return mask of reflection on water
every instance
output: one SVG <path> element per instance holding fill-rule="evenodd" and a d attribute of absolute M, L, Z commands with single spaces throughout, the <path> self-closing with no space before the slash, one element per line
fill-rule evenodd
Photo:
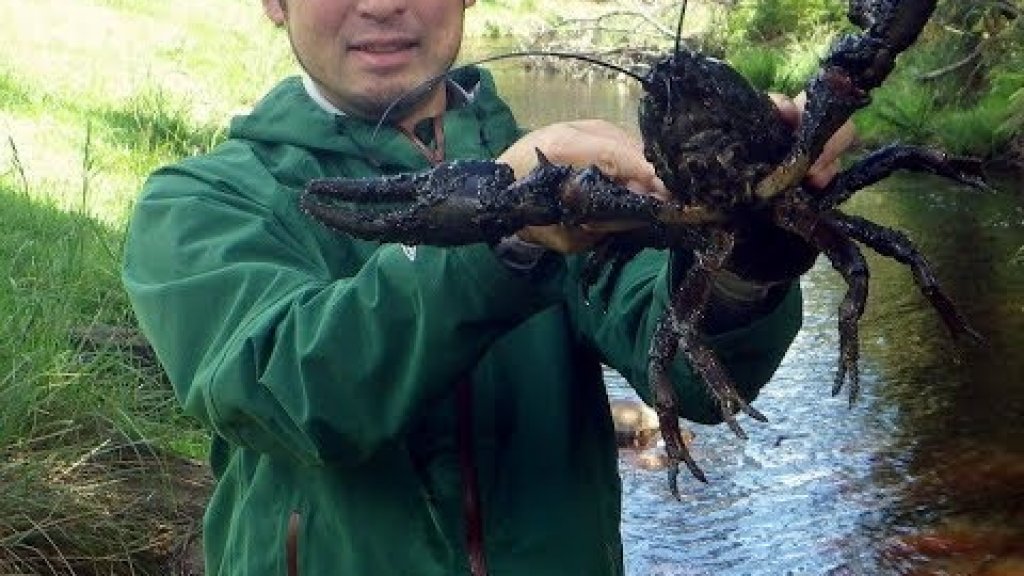
<path fill-rule="evenodd" d="M 861 400 L 851 409 L 845 399 L 828 396 L 837 359 L 836 309 L 845 285 L 823 260 L 803 279 L 806 297 L 806 323 L 777 375 L 755 403 L 771 423 L 744 422 L 751 439 L 742 443 L 725 428 L 696 426 L 695 454 L 711 481 L 702 486 L 683 475 L 684 502 L 676 503 L 668 493 L 663 472 L 645 470 L 623 459 L 624 512 L 623 529 L 629 575 L 850 574 L 1024 574 L 1024 356 L 1019 353 L 1024 343 L 1024 211 L 1018 198 L 962 190 L 930 176 L 895 178 L 855 196 L 847 210 L 908 232 L 933 264 L 943 285 L 987 342 L 981 345 L 956 345 L 919 294 L 907 269 L 869 253 L 872 276 L 868 310 L 862 322 Z M 601 117 L 623 124 L 633 122 L 635 95 L 611 85 L 587 84 L 502 72 L 497 79 L 527 126 L 580 117 Z M 615 376 L 609 385 L 613 396 L 629 396 L 632 392 Z"/>
<path fill-rule="evenodd" d="M 518 119 L 527 127 L 540 127 L 554 122 L 584 118 L 599 118 L 635 131 L 637 103 L 640 95 L 638 87 L 633 83 L 605 81 L 601 82 L 578 82 L 561 77 L 534 73 L 524 73 L 517 64 L 496 64 L 491 68 L 500 89 L 510 103 Z"/>

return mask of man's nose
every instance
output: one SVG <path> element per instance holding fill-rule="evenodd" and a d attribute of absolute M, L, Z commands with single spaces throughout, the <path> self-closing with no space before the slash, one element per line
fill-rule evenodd
<path fill-rule="evenodd" d="M 407 0 L 359 0 L 357 7 L 358 13 L 363 17 L 375 20 L 386 20 L 399 15 L 405 12 L 407 5 Z"/>

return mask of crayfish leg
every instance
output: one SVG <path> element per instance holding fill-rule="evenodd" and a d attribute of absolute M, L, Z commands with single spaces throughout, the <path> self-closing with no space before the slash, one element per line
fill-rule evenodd
<path fill-rule="evenodd" d="M 586 257 L 580 273 L 580 285 L 587 303 L 593 303 L 594 299 L 590 294 L 592 289 L 600 283 L 597 290 L 596 300 L 599 305 L 606 309 L 611 299 L 617 282 L 627 263 L 644 249 L 645 243 L 636 241 L 629 232 L 618 234 L 610 235 L 601 240 Z"/>
<path fill-rule="evenodd" d="M 833 212 L 835 226 L 881 255 L 891 258 L 911 268 L 915 282 L 923 294 L 936 310 L 947 327 L 954 336 L 966 336 L 977 342 L 984 341 L 983 337 L 973 329 L 951 300 L 943 292 L 930 265 L 913 243 L 905 234 L 885 227 L 860 217 Z"/>
<path fill-rule="evenodd" d="M 677 331 L 680 346 L 686 359 L 705 384 L 717 402 L 720 414 L 733 432 L 744 440 L 747 436 L 733 416 L 739 410 L 759 421 L 766 422 L 767 418 L 748 404 L 738 392 L 731 378 L 715 352 L 705 343 L 702 332 L 696 328 L 702 326 L 712 293 L 711 273 L 721 270 L 732 254 L 736 240 L 734 232 L 719 229 L 712 232 L 709 244 L 696 252 L 696 264 L 689 270 L 678 288 L 671 304 L 672 316 L 678 324 Z"/>
<path fill-rule="evenodd" d="M 825 189 L 812 195 L 810 203 L 819 210 L 831 209 L 843 203 L 858 191 L 888 177 L 898 170 L 930 173 L 947 178 L 978 189 L 988 189 L 980 161 L 976 159 L 950 156 L 943 152 L 928 148 L 898 144 L 892 144 L 874 151 L 860 159 L 852 166 L 838 174 Z"/>
<path fill-rule="evenodd" d="M 680 350 L 694 373 L 705 385 L 710 396 L 716 401 L 722 418 L 736 435 L 744 439 L 748 438 L 736 419 L 735 413 L 740 410 L 758 420 L 766 421 L 765 416 L 750 406 L 738 392 L 728 372 L 711 347 L 706 344 L 700 331 L 712 292 L 711 271 L 720 269 L 731 253 L 735 243 L 732 232 L 718 231 L 712 235 L 710 245 L 696 252 L 696 261 L 686 272 L 674 290 L 668 309 L 659 321 L 653 336 L 649 356 L 649 376 L 656 411 L 670 461 L 669 481 L 671 493 L 678 498 L 678 463 L 684 462 L 693 476 L 704 483 L 708 480 L 687 450 L 680 431 L 677 394 L 668 376 L 670 364 Z"/>
<path fill-rule="evenodd" d="M 649 380 L 654 399 L 654 406 L 659 422 L 659 429 L 665 444 L 666 453 L 669 459 L 668 479 L 670 492 L 677 501 L 681 499 L 678 485 L 679 463 L 683 462 L 695 478 L 702 482 L 707 483 L 707 477 L 692 457 L 683 438 L 678 412 L 678 398 L 668 374 L 669 367 L 677 350 L 678 340 L 674 335 L 673 322 L 667 311 L 656 327 L 649 356 Z"/>
<path fill-rule="evenodd" d="M 849 381 L 849 401 L 851 405 L 855 402 L 859 393 L 859 340 L 858 323 L 865 309 L 868 291 L 869 271 L 866 260 L 858 247 L 837 224 L 833 216 L 834 212 L 819 214 L 805 204 L 779 203 L 776 207 L 774 218 L 778 225 L 801 236 L 814 247 L 822 251 L 844 279 L 848 288 L 839 307 L 840 356 L 838 369 L 832 390 L 832 395 L 837 395 Z"/>

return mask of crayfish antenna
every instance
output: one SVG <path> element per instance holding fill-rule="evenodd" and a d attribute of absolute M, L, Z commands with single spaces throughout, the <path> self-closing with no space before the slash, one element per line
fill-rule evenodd
<path fill-rule="evenodd" d="M 535 147 L 535 151 L 537 156 L 538 164 L 540 166 L 549 166 L 554 165 L 540 149 Z"/>
<path fill-rule="evenodd" d="M 682 28 L 687 6 L 687 1 L 685 0 L 681 3 L 679 16 L 677 21 L 675 45 L 674 48 L 674 55 L 679 56 L 682 46 Z"/>

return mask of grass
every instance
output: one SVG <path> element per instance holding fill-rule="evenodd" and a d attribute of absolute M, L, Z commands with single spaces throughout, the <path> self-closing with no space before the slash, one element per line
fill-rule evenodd
<path fill-rule="evenodd" d="M 0 494 L 0 574 L 165 574 L 177 563 L 187 562 L 210 483 L 206 469 L 192 460 L 205 457 L 207 434 L 182 414 L 160 372 L 129 357 L 116 345 L 86 345 L 70 335 L 93 326 L 133 326 L 133 319 L 119 280 L 120 245 L 131 204 L 145 176 L 157 166 L 211 148 L 222 136 L 221 128 L 234 110 L 250 106 L 276 79 L 293 69 L 285 39 L 262 18 L 258 3 L 247 0 L 156 2 L 145 0 L 41 0 L 29 8 L 12 0 L 0 0 L 0 36 L 0 186 L 0 219 L 5 225 L 0 241 L 0 261 L 5 262 L 0 314 L 6 321 L 0 333 Z"/>
<path fill-rule="evenodd" d="M 191 485 L 180 485 L 182 478 L 203 487 L 203 472 L 167 474 L 167 467 L 188 468 L 184 455 L 203 455 L 206 436 L 177 411 L 168 387 L 155 370 L 128 359 L 114 347 L 85 347 L 69 339 L 74 329 L 101 324 L 127 325 L 131 317 L 116 274 L 120 235 L 101 222 L 79 212 L 69 212 L 6 185 L 0 189 L 0 216 L 6 230 L 0 241 L 0 259 L 6 262 L 8 290 L 0 291 L 0 315 L 8 320 L 0 336 L 0 491 L 0 572 L 53 574 L 126 573 L 150 563 L 150 573 L 158 573 L 170 546 L 195 530 L 198 499 L 185 500 Z"/>
<path fill-rule="evenodd" d="M 728 61 L 758 89 L 794 95 L 803 90 L 808 80 L 818 69 L 821 56 L 821 48 L 825 45 L 823 40 L 817 43 L 813 42 L 792 43 L 784 49 L 759 46 L 750 46 L 731 51 L 727 56 Z"/>
<path fill-rule="evenodd" d="M 1000 74 L 992 80 L 992 85 L 971 95 L 969 102 L 962 94 L 962 79 L 955 76 L 925 83 L 919 79 L 923 72 L 941 67 L 946 62 L 938 51 L 924 50 L 908 53 L 908 58 L 898 64 L 896 75 L 873 93 L 874 103 L 856 116 L 859 131 L 868 142 L 880 142 L 898 139 L 914 143 L 937 146 L 951 153 L 975 156 L 987 159 L 997 159 L 1008 152 L 1014 139 L 1020 138 L 1019 103 L 1015 104 L 1014 95 L 1024 90 L 1024 75 L 1011 73 Z"/>
<path fill-rule="evenodd" d="M 5 234 L 0 237 L 0 260 L 6 262 L 5 290 L 0 291 L 0 317 L 7 319 L 0 335 L 0 492 L 0 573 L 77 574 L 162 573 L 173 550 L 196 529 L 200 498 L 185 498 L 209 485 L 204 469 L 194 467 L 188 457 L 204 455 L 206 435 L 181 414 L 159 372 L 124 355 L 115 345 L 86 345 L 71 339 L 74 331 L 98 325 L 131 325 L 130 311 L 118 278 L 121 230 L 87 214 L 98 161 L 88 136 L 81 147 L 77 183 L 67 174 L 65 195 L 78 195 L 74 210 L 34 192 L 18 147 L 9 139 L 11 165 L 0 181 L 0 221 L 5 222 Z"/>

